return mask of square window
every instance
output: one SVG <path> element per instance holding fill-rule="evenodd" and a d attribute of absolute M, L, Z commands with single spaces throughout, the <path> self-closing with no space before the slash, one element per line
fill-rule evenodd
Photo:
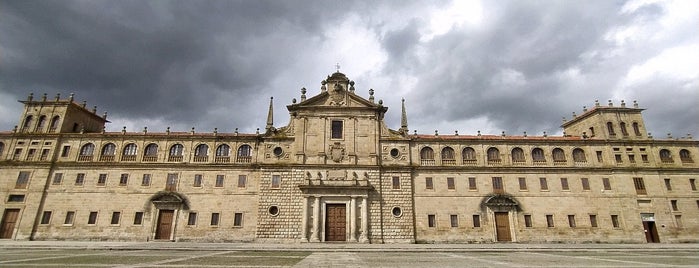
<path fill-rule="evenodd" d="M 589 215 L 590 219 L 591 228 L 592 227 L 598 227 L 597 220 L 597 219 L 596 215 Z"/>
<path fill-rule="evenodd" d="M 632 163 L 636 163 L 635 158 L 636 157 L 632 154 L 628 155 L 629 162 Z"/>
<path fill-rule="evenodd" d="M 75 185 L 80 186 L 82 186 L 84 184 L 84 180 L 85 174 L 83 173 L 78 173 L 76 177 L 75 184 Z"/>
<path fill-rule="evenodd" d="M 546 215 L 547 227 L 552 228 L 554 227 L 554 222 L 553 215 Z"/>
<path fill-rule="evenodd" d="M 481 215 L 473 215 L 472 217 L 473 223 L 473 227 L 481 227 L 480 216 Z"/>
<path fill-rule="evenodd" d="M 97 182 L 97 186 L 104 186 L 106 185 L 107 175 L 108 174 L 99 174 Z"/>
<path fill-rule="evenodd" d="M 244 188 L 246 187 L 247 179 L 247 175 L 239 175 L 238 180 L 238 188 Z"/>
<path fill-rule="evenodd" d="M 120 214 L 122 213 L 114 211 L 116 212 L 113 212 L 110 224 L 114 225 L 118 225 L 120 222 Z"/>
<path fill-rule="evenodd" d="M 527 190 L 526 178 L 522 177 L 520 177 L 519 179 L 518 177 L 519 185 L 520 190 Z"/>
<path fill-rule="evenodd" d="M 542 177 L 541 179 L 540 177 L 540 187 L 542 191 L 548 191 L 548 188 L 547 179 Z"/>
<path fill-rule="evenodd" d="M 581 182 L 583 190 L 585 191 L 589 191 L 590 189 L 589 179 L 587 178 L 581 178 Z"/>
<path fill-rule="evenodd" d="M 203 177 L 201 174 L 195 174 L 194 176 L 193 187 L 202 187 L 202 183 Z"/>
<path fill-rule="evenodd" d="M 678 208 L 678 201 L 676 200 L 671 200 L 671 205 L 672 211 L 676 211 L 680 210 Z"/>
<path fill-rule="evenodd" d="M 55 173 L 54 176 L 52 183 L 54 185 L 58 185 L 62 184 L 63 173 Z"/>
<path fill-rule="evenodd" d="M 392 177 L 392 189 L 400 189 L 400 178 L 398 177 Z"/>
<path fill-rule="evenodd" d="M 568 215 L 567 218 L 568 216 L 569 227 L 573 228 L 576 227 L 575 216 L 576 215 Z"/>
<path fill-rule="evenodd" d="M 683 228 L 682 219 L 681 220 L 681 215 L 675 215 L 675 220 L 677 228 Z"/>
<path fill-rule="evenodd" d="M 619 154 L 617 154 L 616 153 L 615 158 L 616 163 L 623 163 L 622 158 L 623 157 Z"/>
<path fill-rule="evenodd" d="M 692 191 L 697 191 L 697 189 L 696 182 L 694 178 L 690 178 L 692 179 L 689 179 L 690 187 Z"/>
<path fill-rule="evenodd" d="M 271 188 L 280 188 L 281 182 L 281 176 L 279 175 L 273 175 L 272 177 Z"/>
<path fill-rule="evenodd" d="M 20 171 L 15 185 L 15 189 L 26 189 L 29 181 L 30 172 L 26 171 Z"/>
<path fill-rule="evenodd" d="M 331 129 L 332 127 L 331 134 L 331 138 L 334 139 L 342 139 L 343 137 L 343 121 L 337 120 L 333 120 L 331 124 L 332 124 Z"/>
<path fill-rule="evenodd" d="M 44 211 L 42 215 L 42 217 L 40 223 L 41 224 L 45 225 L 50 223 L 52 212 L 50 211 Z"/>
<path fill-rule="evenodd" d="M 468 182 L 469 180 L 469 190 L 477 190 L 476 179 L 475 177 L 469 177 Z"/>
<path fill-rule="evenodd" d="M 143 220 L 143 212 L 135 212 L 134 216 L 134 220 L 133 224 L 136 225 L 141 225 Z"/>
<path fill-rule="evenodd" d="M 195 212 L 189 212 L 188 216 L 188 220 L 187 225 L 191 226 L 196 225 L 197 219 L 197 213 Z"/>
<path fill-rule="evenodd" d="M 618 215 L 611 215 L 611 219 L 613 228 L 619 228 L 620 226 L 619 219 Z"/>
<path fill-rule="evenodd" d="M 458 227 L 459 223 L 458 225 L 458 215 L 450 215 L 450 219 L 451 227 Z"/>
<path fill-rule="evenodd" d="M 671 191 L 672 189 L 671 182 L 669 178 L 665 178 L 664 180 L 665 186 L 668 191 Z"/>
<path fill-rule="evenodd" d="M 21 195 L 11 194 L 8 197 L 7 202 L 9 203 L 14 202 L 19 203 L 24 202 L 25 198 L 25 195 Z"/>
<path fill-rule="evenodd" d="M 120 177 L 119 186 L 126 186 L 128 184 L 128 180 L 129 174 L 123 173 Z"/>
<path fill-rule="evenodd" d="M 243 225 L 243 213 L 235 213 L 234 216 L 234 221 L 233 226 L 236 227 L 242 227 Z"/>
<path fill-rule="evenodd" d="M 636 178 L 633 178 L 634 184 L 634 186 L 638 195 L 645 195 L 647 194 L 643 178 L 638 177 L 634 177 Z"/>
<path fill-rule="evenodd" d="M 428 227 L 432 228 L 435 227 L 436 227 L 436 222 L 435 215 L 428 215 Z"/>
<path fill-rule="evenodd" d="M 455 190 L 455 183 L 454 178 L 450 177 L 448 178 L 447 179 L 447 185 L 449 190 Z"/>
<path fill-rule="evenodd" d="M 643 155 L 642 153 L 641 158 L 644 163 L 648 163 L 649 162 L 648 157 L 648 155 L 644 154 Z"/>
<path fill-rule="evenodd" d="M 525 227 L 530 228 L 532 227 L 532 219 L 531 215 L 524 215 L 524 217 Z"/>
<path fill-rule="evenodd" d="M 177 189 L 178 177 L 178 173 L 168 173 L 167 175 L 166 186 L 166 190 L 171 191 L 176 191 Z"/>
<path fill-rule="evenodd" d="M 94 211 L 89 213 L 88 222 L 87 224 L 92 225 L 96 224 L 97 216 L 98 216 L 98 212 L 94 212 Z"/>
<path fill-rule="evenodd" d="M 224 185 L 224 181 L 225 175 L 217 175 L 216 178 L 215 187 L 223 187 Z"/>
<path fill-rule="evenodd" d="M 502 193 L 504 192 L 504 188 L 502 180 L 502 177 L 492 177 L 492 181 L 493 191 L 495 193 Z"/>
<path fill-rule="evenodd" d="M 433 186 L 433 181 L 432 177 L 426 177 L 425 180 L 426 189 L 430 190 L 434 189 Z"/>
<path fill-rule="evenodd" d="M 596 153 L 597 161 L 601 163 L 603 160 L 603 156 L 602 151 L 596 151 Z"/>
<path fill-rule="evenodd" d="M 609 178 L 602 178 L 602 179 L 604 190 L 611 190 L 612 188 L 611 189 L 611 184 Z"/>
<path fill-rule="evenodd" d="M 219 213 L 212 213 L 211 218 L 210 226 L 217 226 L 219 225 L 219 221 L 220 215 Z"/>
<path fill-rule="evenodd" d="M 66 145 L 67 146 L 63 146 L 61 153 L 61 157 L 68 157 L 70 152 L 70 146 Z"/>
<path fill-rule="evenodd" d="M 72 225 L 74 221 L 75 213 L 75 211 L 68 211 L 66 214 L 65 220 L 64 221 L 64 225 Z"/>
<path fill-rule="evenodd" d="M 561 178 L 560 181 L 561 179 L 561 184 L 562 190 L 567 191 L 565 190 L 570 190 L 569 187 L 569 186 L 567 178 Z"/>
<path fill-rule="evenodd" d="M 143 174 L 141 186 L 150 186 L 151 182 L 151 174 Z"/>

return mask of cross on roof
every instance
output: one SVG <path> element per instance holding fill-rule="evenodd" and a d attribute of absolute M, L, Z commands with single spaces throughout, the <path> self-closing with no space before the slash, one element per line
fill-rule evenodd
<path fill-rule="evenodd" d="M 340 66 L 338 62 L 335 66 L 336 67 L 336 71 L 339 72 Z"/>

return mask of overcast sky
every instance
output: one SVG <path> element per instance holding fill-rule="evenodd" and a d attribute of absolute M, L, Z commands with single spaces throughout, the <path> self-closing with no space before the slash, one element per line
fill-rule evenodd
<path fill-rule="evenodd" d="M 337 69 L 356 82 L 356 93 L 368 99 L 369 88 L 389 107 L 386 121 L 393 130 L 400 127 L 400 100 L 405 97 L 410 132 L 452 134 L 499 133 L 541 135 L 543 131 L 560 134 L 561 119 L 592 105 L 597 98 L 604 106 L 610 98 L 617 106 L 622 99 L 630 105 L 636 99 L 644 111 L 647 129 L 657 138 L 672 132 L 675 137 L 689 134 L 699 138 L 699 1 L 453 1 L 212 1 L 125 1 L 0 0 L 0 130 L 11 130 L 18 122 L 22 107 L 20 103 L 32 91 L 35 97 L 76 94 L 76 101 L 98 106 L 98 113 L 109 112 L 108 131 L 119 131 L 125 125 L 129 131 L 139 131 L 145 126 L 161 133 L 168 125 L 175 131 L 187 131 L 193 127 L 202 132 L 232 132 L 236 127 L 247 134 L 265 126 L 269 97 L 274 97 L 275 127 L 287 125 L 289 117 L 286 107 L 295 98 L 300 99 L 300 88 L 307 87 L 309 97 L 319 94 L 321 81 Z"/>

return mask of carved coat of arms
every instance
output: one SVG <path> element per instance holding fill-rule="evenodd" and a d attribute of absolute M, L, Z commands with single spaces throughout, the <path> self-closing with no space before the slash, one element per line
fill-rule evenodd
<path fill-rule="evenodd" d="M 333 143 L 335 144 L 330 145 L 330 155 L 331 159 L 335 162 L 341 162 L 344 157 L 345 153 L 345 146 L 339 143 L 340 142 Z"/>

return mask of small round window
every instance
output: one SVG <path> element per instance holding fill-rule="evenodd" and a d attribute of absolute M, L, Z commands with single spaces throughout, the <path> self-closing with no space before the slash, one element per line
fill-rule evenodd
<path fill-rule="evenodd" d="M 400 155 L 400 151 L 398 149 L 394 148 L 390 150 L 390 155 L 394 158 L 398 158 Z"/>
<path fill-rule="evenodd" d="M 272 216 L 277 216 L 279 213 L 279 208 L 276 206 L 270 206 L 268 210 L 268 213 Z"/>
<path fill-rule="evenodd" d="M 283 154 L 283 149 L 280 147 L 275 147 L 273 150 L 274 155 L 279 157 L 280 156 Z"/>
<path fill-rule="evenodd" d="M 402 211 L 400 207 L 394 207 L 392 210 L 392 215 L 395 217 L 401 217 L 402 215 Z"/>

